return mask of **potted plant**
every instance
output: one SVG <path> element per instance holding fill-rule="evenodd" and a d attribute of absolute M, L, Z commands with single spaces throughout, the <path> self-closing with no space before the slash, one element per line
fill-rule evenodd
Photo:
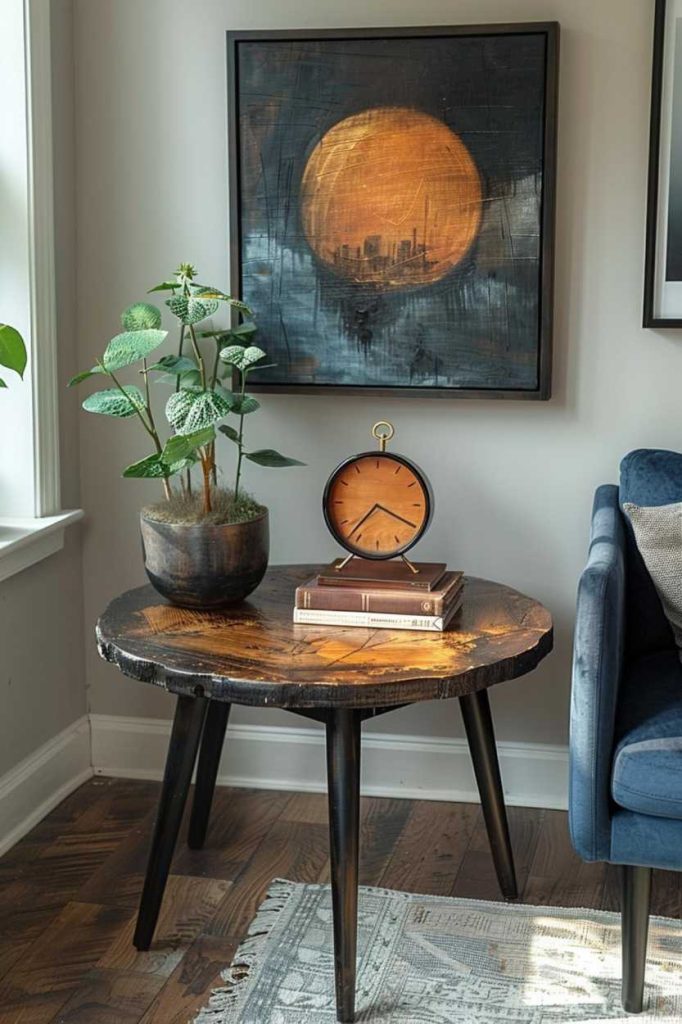
<path fill-rule="evenodd" d="M 27 355 L 24 341 L 20 333 L 13 327 L 7 324 L 0 324 L 0 365 L 14 371 L 22 378 L 27 364 Z M 0 377 L 0 388 L 7 388 L 7 383 Z"/>
<path fill-rule="evenodd" d="M 167 338 L 159 308 L 148 302 L 135 303 L 121 314 L 123 332 L 112 338 L 95 366 L 71 379 L 69 387 L 96 376 L 106 377 L 111 386 L 87 396 L 82 407 L 89 412 L 123 418 L 137 417 L 154 450 L 122 471 L 124 477 L 160 479 L 165 499 L 144 508 L 140 514 L 145 569 L 154 587 L 169 600 L 183 606 L 209 608 L 239 602 L 255 589 L 265 573 L 269 552 L 268 510 L 242 489 L 244 461 L 267 467 L 286 467 L 303 464 L 272 449 L 248 450 L 245 439 L 245 418 L 260 408 L 257 400 L 246 392 L 249 374 L 262 365 L 267 353 L 253 344 L 256 327 L 248 307 L 218 289 L 197 283 L 193 265 L 181 263 L 174 278 L 158 285 L 149 292 L 171 292 L 165 303 L 180 327 L 177 354 L 151 357 Z M 219 487 L 216 454 L 217 430 L 235 446 L 235 474 L 232 488 Z M 237 311 L 243 322 L 229 329 L 199 331 L 197 326 L 215 313 L 222 305 Z M 158 382 L 172 387 L 164 409 L 171 433 L 164 439 L 158 427 L 152 395 Z M 137 365 L 141 386 L 121 382 L 120 371 Z"/>

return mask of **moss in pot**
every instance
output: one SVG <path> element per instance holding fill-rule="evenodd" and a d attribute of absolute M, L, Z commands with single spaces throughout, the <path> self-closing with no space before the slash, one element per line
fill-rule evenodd
<path fill-rule="evenodd" d="M 194 266 L 182 263 L 173 280 L 165 281 L 151 290 L 172 292 L 165 305 L 179 322 L 178 353 L 150 361 L 151 354 L 162 345 L 169 333 L 161 329 L 161 311 L 150 303 L 136 303 L 122 314 L 123 333 L 113 337 L 97 365 L 72 379 L 70 386 L 104 374 L 113 386 L 90 395 L 82 405 L 87 411 L 121 418 L 136 417 L 152 442 L 155 451 L 127 467 L 122 474 L 130 478 L 158 478 L 163 486 L 165 500 L 145 507 L 140 516 L 145 567 L 151 582 L 162 595 L 180 606 L 212 608 L 239 602 L 255 589 L 267 569 L 269 549 L 268 510 L 242 490 L 242 472 L 245 461 L 267 467 L 281 468 L 304 464 L 269 448 L 248 452 L 245 442 L 245 418 L 259 409 L 259 402 L 246 392 L 249 373 L 264 366 L 265 352 L 252 343 L 256 328 L 248 307 L 215 288 L 197 284 Z M 219 431 L 235 446 L 235 476 L 233 489 L 217 487 L 216 442 Z M 157 428 L 151 395 L 158 382 L 173 387 L 164 411 L 172 433 L 164 442 Z M 237 310 L 243 322 L 232 329 L 197 331 L 196 325 L 215 314 L 222 304 Z M 120 370 L 137 364 L 142 387 L 121 383 Z"/>

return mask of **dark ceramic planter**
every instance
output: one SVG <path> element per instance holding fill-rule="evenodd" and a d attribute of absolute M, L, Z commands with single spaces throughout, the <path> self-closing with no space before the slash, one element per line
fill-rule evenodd
<path fill-rule="evenodd" d="M 173 603 L 184 607 L 210 609 L 238 603 L 248 596 L 260 583 L 267 568 L 269 552 L 269 529 L 268 510 L 249 522 L 226 525 L 201 524 L 183 525 L 158 522 L 141 515 L 141 530 L 145 568 L 150 581 L 157 591 Z"/>

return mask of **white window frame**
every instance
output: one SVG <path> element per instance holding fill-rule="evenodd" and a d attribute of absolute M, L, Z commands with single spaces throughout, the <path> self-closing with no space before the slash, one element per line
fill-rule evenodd
<path fill-rule="evenodd" d="M 26 171 L 24 184 L 28 229 L 28 263 L 27 286 L 18 301 L 27 308 L 28 329 L 23 331 L 29 355 L 28 381 L 31 392 L 32 463 L 32 480 L 26 482 L 32 492 L 32 515 L 0 515 L 0 582 L 64 547 L 64 528 L 82 517 L 82 510 L 63 511 L 61 507 L 60 478 L 55 266 L 50 0 L 1 0 L 12 5 L 13 25 L 18 38 L 4 42 L 4 59 L 16 61 L 13 70 L 16 82 L 20 82 L 18 100 L 24 102 L 24 110 L 19 113 L 26 123 L 25 144 Z"/>

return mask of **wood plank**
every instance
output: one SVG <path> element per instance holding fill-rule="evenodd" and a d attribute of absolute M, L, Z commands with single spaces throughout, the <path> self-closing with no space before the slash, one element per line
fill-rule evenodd
<path fill-rule="evenodd" d="M 320 825 L 300 824 L 288 822 L 277 822 L 272 827 L 265 842 L 260 846 L 207 926 L 206 931 L 210 935 L 233 939 L 237 942 L 244 937 L 273 879 L 280 877 L 302 882 L 317 882 L 322 875 L 329 857 L 327 827 Z"/>
<path fill-rule="evenodd" d="M 478 805 L 472 805 L 477 813 L 470 840 L 455 881 L 448 894 L 457 897 L 497 901 L 502 898 L 495 870 L 484 820 Z M 508 821 L 515 865 L 518 889 L 522 899 L 535 855 L 544 820 L 545 811 L 541 809 L 519 808 L 507 808 Z"/>
<path fill-rule="evenodd" d="M 391 857 L 396 842 L 404 829 L 410 813 L 410 803 L 405 800 L 378 798 L 365 798 L 361 800 L 359 885 L 377 885 Z"/>
<path fill-rule="evenodd" d="M 59 915 L 33 944 L 26 955 L 14 969 L 0 984 L 0 1024 L 17 1024 L 26 1020 L 33 1024 L 47 1024 L 82 983 L 89 969 L 94 966 L 118 934 L 124 930 L 131 916 L 129 911 L 90 904 L 68 903 Z"/>
<path fill-rule="evenodd" d="M 189 815 L 185 814 L 185 825 L 181 831 L 172 866 L 172 873 L 220 878 L 232 881 L 238 876 L 288 804 L 291 794 L 280 791 L 259 791 L 220 787 L 216 791 L 205 845 L 202 850 L 190 850 L 186 843 L 186 832 Z M 193 795 L 193 788 L 188 803 L 188 808 Z"/>
<path fill-rule="evenodd" d="M 137 1024 L 165 982 L 165 978 L 157 975 L 94 968 L 87 973 L 78 989 L 53 1019 L 55 1024 Z"/>
<path fill-rule="evenodd" d="M 222 984 L 221 973 L 230 963 L 234 955 L 235 946 L 234 941 L 218 937 L 202 935 L 193 944 L 142 1018 L 140 1024 L 187 1024 L 208 1001 L 212 990 Z"/>
<path fill-rule="evenodd" d="M 479 810 L 477 805 L 440 802 L 418 801 L 411 803 L 409 816 L 395 845 L 394 852 L 380 878 L 379 883 L 382 887 L 433 895 L 450 895 L 463 857 L 467 849 Z"/>
<path fill-rule="evenodd" d="M 543 825 L 523 895 L 523 901 L 529 904 L 601 908 L 606 875 L 606 865 L 599 863 L 585 863 L 574 851 L 570 842 L 566 812 L 547 810 L 545 814 Z"/>
<path fill-rule="evenodd" d="M 83 901 L 136 909 L 139 903 L 148 859 L 155 814 L 155 810 L 150 810 L 134 825 L 130 828 L 127 835 L 112 853 L 90 875 L 78 891 L 78 900 Z"/>
<path fill-rule="evenodd" d="M 149 974 L 165 977 L 170 975 L 198 935 L 206 925 L 229 892 L 231 883 L 218 879 L 206 879 L 170 875 L 152 945 L 148 952 L 138 952 L 133 945 L 133 935 L 136 915 L 129 916 L 126 926 L 115 937 L 111 944 L 98 960 L 97 967 L 123 972 Z"/>

